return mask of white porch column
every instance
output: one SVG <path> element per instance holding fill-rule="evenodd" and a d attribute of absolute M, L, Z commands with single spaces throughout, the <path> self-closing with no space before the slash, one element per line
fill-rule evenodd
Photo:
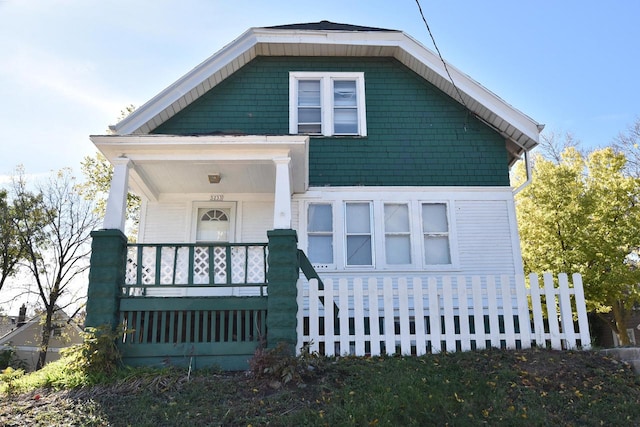
<path fill-rule="evenodd" d="M 103 229 L 117 229 L 124 233 L 126 214 L 128 187 L 129 170 L 132 165 L 131 159 L 124 157 L 119 157 L 113 161 L 114 169 L 112 178 L 110 188 L 103 225 Z"/>
<path fill-rule="evenodd" d="M 291 184 L 290 157 L 279 157 L 273 159 L 276 166 L 275 195 L 274 212 L 274 229 L 291 229 Z"/>

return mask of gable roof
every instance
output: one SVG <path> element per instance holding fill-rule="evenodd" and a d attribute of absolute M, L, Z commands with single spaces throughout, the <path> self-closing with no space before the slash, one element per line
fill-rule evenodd
<path fill-rule="evenodd" d="M 15 337 L 28 331 L 35 326 L 41 328 L 41 322 L 44 313 L 40 313 L 29 319 L 21 326 L 15 327 L 3 336 L 0 336 L 0 345 L 4 345 L 15 339 Z M 78 332 L 82 332 L 82 328 L 62 310 L 57 310 L 54 315 L 54 323 L 59 323 L 64 322 L 64 324 Z"/>
<path fill-rule="evenodd" d="M 110 129 L 117 135 L 148 134 L 257 56 L 310 56 L 393 57 L 454 99 L 463 102 L 474 115 L 505 137 L 512 162 L 523 150 L 530 150 L 538 144 L 539 134 L 544 126 L 539 124 L 448 63 L 445 68 L 439 56 L 405 33 L 400 31 L 333 23 L 326 21 L 315 23 L 297 24 L 260 28 L 252 28 L 203 62 Z M 455 84 L 448 77 L 447 68 Z"/>

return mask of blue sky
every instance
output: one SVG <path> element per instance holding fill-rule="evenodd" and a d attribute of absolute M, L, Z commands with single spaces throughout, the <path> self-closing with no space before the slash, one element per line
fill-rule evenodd
<path fill-rule="evenodd" d="M 28 174 L 40 174 L 67 166 L 79 173 L 80 159 L 95 152 L 87 135 L 104 133 L 127 104 L 139 106 L 251 27 L 329 20 L 337 22 L 403 30 L 429 48 L 434 49 L 414 0 L 342 0 L 338 1 L 240 0 L 230 1 L 208 0 L 153 1 L 115 0 L 0 0 L 0 175 L 10 174 L 19 163 L 24 165 Z M 546 126 L 546 132 L 571 132 L 588 147 L 606 145 L 640 115 L 640 58 L 638 54 L 640 3 L 636 0 L 595 1 L 591 0 L 490 0 L 483 2 L 468 0 L 421 0 L 422 7 L 444 58 L 515 107 Z"/>

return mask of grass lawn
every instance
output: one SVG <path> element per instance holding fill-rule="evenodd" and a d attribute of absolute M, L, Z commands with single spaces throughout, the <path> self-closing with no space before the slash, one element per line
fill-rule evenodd
<path fill-rule="evenodd" d="M 302 364 L 301 375 L 285 383 L 272 376 L 257 377 L 248 372 L 225 373 L 212 371 L 189 372 L 180 370 L 121 370 L 112 377 L 91 386 L 72 386 L 51 374 L 35 389 L 17 381 L 0 383 L 0 426 L 67 426 L 257 426 L 262 425 L 285 426 L 421 426 L 430 425 L 473 426 L 477 425 L 534 426 L 607 426 L 640 425 L 640 378 L 634 375 L 629 366 L 594 352 L 563 352 L 533 349 L 514 351 L 494 350 L 409 357 L 351 358 L 315 359 L 311 364 Z"/>

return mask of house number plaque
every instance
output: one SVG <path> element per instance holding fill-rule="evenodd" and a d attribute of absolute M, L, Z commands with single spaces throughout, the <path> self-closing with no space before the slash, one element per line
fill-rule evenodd
<path fill-rule="evenodd" d="M 224 195 L 222 194 L 212 194 L 210 197 L 210 201 L 224 201 Z"/>

